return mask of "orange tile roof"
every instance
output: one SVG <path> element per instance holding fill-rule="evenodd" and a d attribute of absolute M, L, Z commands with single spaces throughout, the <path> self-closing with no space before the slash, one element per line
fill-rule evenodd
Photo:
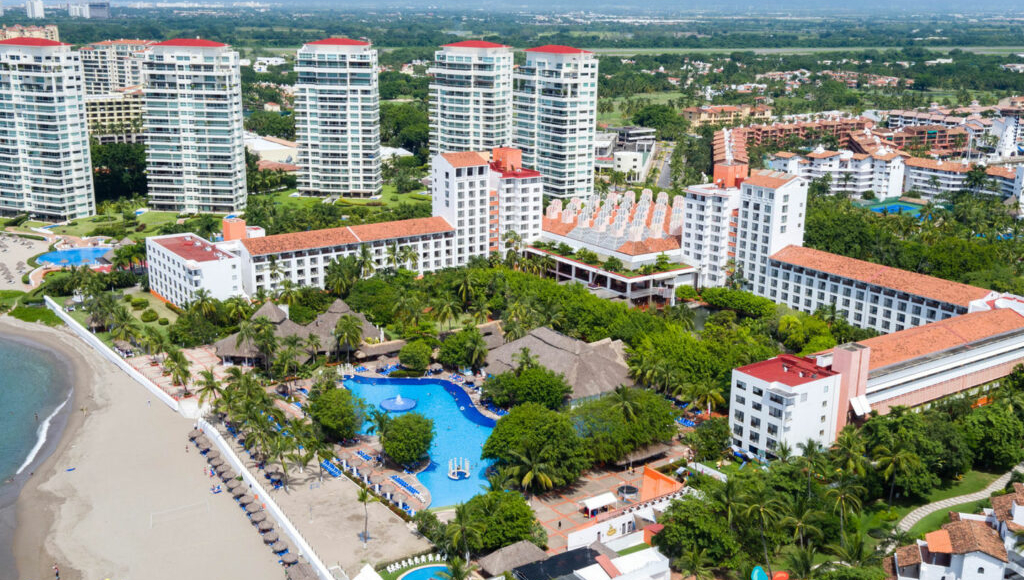
<path fill-rule="evenodd" d="M 787 246 L 772 256 L 774 260 L 900 291 L 925 298 L 957 305 L 967 308 L 971 301 L 983 298 L 989 294 L 989 290 L 913 272 L 885 266 L 800 246 Z"/>
<path fill-rule="evenodd" d="M 896 564 L 901 567 L 911 566 L 916 564 L 920 564 L 922 560 L 921 556 L 920 547 L 916 544 L 911 544 L 913 545 L 904 546 L 895 550 Z"/>
<path fill-rule="evenodd" d="M 452 166 L 457 168 L 464 167 L 471 167 L 488 164 L 488 159 L 486 153 L 480 152 L 468 152 L 457 152 L 443 153 L 442 155 Z"/>
<path fill-rule="evenodd" d="M 1008 167 L 998 166 L 991 166 L 986 169 L 987 176 L 998 177 L 1006 179 L 1015 179 L 1016 173 L 1014 169 Z"/>
<path fill-rule="evenodd" d="M 839 155 L 839 151 L 833 151 L 826 150 L 819 152 L 815 151 L 807 154 L 806 157 L 816 159 L 827 158 L 834 157 Z"/>
<path fill-rule="evenodd" d="M 439 217 L 431 217 L 370 224 L 359 226 L 350 226 L 284 234 L 242 240 L 243 244 L 251 255 L 267 255 L 299 250 L 357 244 L 379 240 L 453 231 L 447 221 Z"/>
<path fill-rule="evenodd" d="M 752 171 L 750 177 L 743 181 L 746 184 L 773 189 L 781 187 L 797 178 L 797 176 L 780 172 L 765 171 Z"/>
<path fill-rule="evenodd" d="M 942 526 L 942 530 L 948 533 L 953 554 L 966 554 L 972 552 L 981 552 L 1004 562 L 1008 562 L 1006 548 L 996 531 L 983 522 L 975 520 L 962 520 L 962 521 L 947 523 Z"/>
<path fill-rule="evenodd" d="M 941 529 L 925 534 L 925 540 L 928 545 L 928 550 L 933 553 L 952 554 L 953 550 L 949 533 L 947 530 Z"/>
<path fill-rule="evenodd" d="M 565 223 L 558 219 L 553 219 L 545 217 L 542 220 L 542 230 L 548 232 L 564 236 L 577 226 L 577 220 L 575 217 L 570 223 Z"/>
<path fill-rule="evenodd" d="M 787 151 L 781 151 L 774 154 L 775 157 L 780 158 L 786 159 L 796 157 L 797 155 L 796 153 Z"/>
<path fill-rule="evenodd" d="M 679 241 L 674 237 L 668 237 L 664 238 L 649 238 L 645 240 L 636 242 L 626 242 L 615 251 L 632 256 L 653 253 L 659 253 L 667 251 L 675 250 L 680 248 Z"/>
<path fill-rule="evenodd" d="M 960 163 L 936 160 L 927 158 L 912 157 L 905 160 L 905 164 L 909 167 L 923 168 L 954 173 L 966 173 L 970 168 L 968 165 Z"/>
<path fill-rule="evenodd" d="M 1024 317 L 1011 309 L 997 309 L 966 314 L 897 332 L 860 341 L 859 344 L 870 348 L 869 371 L 959 347 L 965 347 L 977 342 L 1011 332 L 1024 329 Z"/>

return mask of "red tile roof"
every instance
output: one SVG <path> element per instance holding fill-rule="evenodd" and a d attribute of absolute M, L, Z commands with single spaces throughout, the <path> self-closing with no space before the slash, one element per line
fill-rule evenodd
<path fill-rule="evenodd" d="M 486 154 L 481 152 L 473 152 L 467 151 L 465 152 L 457 152 L 443 153 L 442 155 L 452 166 L 457 168 L 462 167 L 471 167 L 488 164 L 488 159 Z"/>
<path fill-rule="evenodd" d="M 1007 551 L 997 532 L 983 522 L 975 520 L 963 520 L 942 525 L 942 530 L 949 535 L 952 554 L 965 554 L 973 552 L 982 552 L 1003 562 L 1008 562 Z"/>
<path fill-rule="evenodd" d="M 370 42 L 346 38 L 328 38 L 324 39 L 305 43 L 311 45 L 347 46 L 370 46 Z"/>
<path fill-rule="evenodd" d="M 792 387 L 798 386 L 838 374 L 832 370 L 817 365 L 813 359 L 784 354 L 773 358 L 737 368 L 737 371 L 767 382 L 777 382 Z"/>
<path fill-rule="evenodd" d="M 590 54 L 590 51 L 588 51 L 564 45 L 545 45 L 543 46 L 526 49 L 525 52 L 530 52 L 554 54 Z"/>
<path fill-rule="evenodd" d="M 653 253 L 658 253 L 680 249 L 679 240 L 675 237 L 665 237 L 663 238 L 650 238 L 636 242 L 626 242 L 619 247 L 616 251 L 627 255 L 634 256 Z"/>
<path fill-rule="evenodd" d="M 296 172 L 301 168 L 298 166 L 293 164 L 278 162 L 267 160 L 259 160 L 257 164 L 257 169 L 260 171 L 282 171 L 290 173 L 292 172 Z"/>
<path fill-rule="evenodd" d="M 945 554 L 952 554 L 953 552 L 950 535 L 947 530 L 942 529 L 931 532 L 925 534 L 925 540 L 928 545 L 929 552 Z"/>
<path fill-rule="evenodd" d="M 967 308 L 971 301 L 983 298 L 989 294 L 989 290 L 947 280 L 872 263 L 800 246 L 787 246 L 772 256 L 773 260 L 790 264 L 892 289 L 925 298 L 957 305 Z"/>
<path fill-rule="evenodd" d="M 783 186 L 797 178 L 797 176 L 780 172 L 762 171 L 752 171 L 751 174 L 743 183 L 766 188 L 775 189 Z"/>
<path fill-rule="evenodd" d="M 481 40 L 467 40 L 443 45 L 443 47 L 472 48 L 509 48 L 505 45 Z"/>
<path fill-rule="evenodd" d="M 23 46 L 32 47 L 70 46 L 69 44 L 42 38 L 21 37 L 0 40 L 0 45 Z"/>
<path fill-rule="evenodd" d="M 171 237 L 154 239 L 153 241 L 183 259 L 198 262 L 205 262 L 218 260 L 222 257 L 229 258 L 233 256 L 218 249 L 211 243 L 194 234 L 181 234 Z"/>
<path fill-rule="evenodd" d="M 379 240 L 453 231 L 452 226 L 441 217 L 430 217 L 355 226 L 350 226 L 284 234 L 242 240 L 243 244 L 251 255 L 263 255 L 317 248 L 352 245 Z"/>
<path fill-rule="evenodd" d="M 983 340 L 1014 331 L 1024 329 L 1024 317 L 1011 309 L 997 309 L 966 314 L 897 332 L 860 341 L 859 344 L 870 348 L 869 371 L 904 362 L 959 347 L 965 347 Z"/>
<path fill-rule="evenodd" d="M 192 39 L 188 38 L 179 38 L 155 43 L 154 46 L 190 47 L 209 48 L 227 47 L 229 45 L 217 42 L 203 39 L 196 38 Z"/>

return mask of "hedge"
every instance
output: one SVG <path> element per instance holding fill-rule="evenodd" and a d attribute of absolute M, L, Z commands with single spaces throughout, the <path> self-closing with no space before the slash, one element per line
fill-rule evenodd
<path fill-rule="evenodd" d="M 158 323 L 161 326 L 165 326 L 169 325 L 169 320 L 166 318 L 159 318 Z"/>
<path fill-rule="evenodd" d="M 701 294 L 702 299 L 711 306 L 723 309 L 733 310 L 741 314 L 757 318 L 769 317 L 774 315 L 776 306 L 771 300 L 757 296 L 751 293 L 739 290 L 734 290 L 726 288 L 705 288 Z"/>
<path fill-rule="evenodd" d="M 146 323 L 150 323 L 156 321 L 159 317 L 156 311 L 152 309 L 147 309 L 141 314 L 140 318 L 142 322 Z"/>

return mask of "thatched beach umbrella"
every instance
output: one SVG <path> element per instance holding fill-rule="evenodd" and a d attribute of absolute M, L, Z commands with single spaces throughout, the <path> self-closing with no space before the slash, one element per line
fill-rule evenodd
<path fill-rule="evenodd" d="M 271 521 L 267 520 L 259 521 L 257 527 L 259 531 L 264 533 L 272 531 L 274 527 L 274 525 Z M 265 512 L 258 512 L 261 514 L 265 514 Z"/>
<path fill-rule="evenodd" d="M 438 363 L 434 363 L 428 366 L 429 370 L 435 372 L 443 370 L 443 366 Z"/>
<path fill-rule="evenodd" d="M 236 481 L 237 474 L 230 468 L 222 472 L 218 472 L 218 474 L 224 482 Z"/>
<path fill-rule="evenodd" d="M 292 565 L 298 563 L 298 556 L 294 552 L 290 552 L 283 555 L 281 559 L 284 565 Z"/>
<path fill-rule="evenodd" d="M 241 486 L 237 486 L 231 489 L 230 482 L 228 486 L 231 490 L 232 496 L 236 498 L 240 498 L 247 494 L 247 489 Z"/>
<path fill-rule="evenodd" d="M 273 531 L 269 531 L 264 533 L 262 537 L 265 544 L 271 545 L 278 542 L 279 538 L 277 532 Z"/>
<path fill-rule="evenodd" d="M 213 459 L 220 458 L 221 456 L 220 452 L 217 450 L 211 450 L 206 456 L 207 460 L 211 460 Z"/>
<path fill-rule="evenodd" d="M 216 467 L 215 471 L 219 476 L 223 477 L 225 473 L 230 473 L 232 470 L 230 466 L 226 464 L 223 464 Z"/>
<path fill-rule="evenodd" d="M 243 494 L 239 499 L 239 503 L 243 505 L 249 504 L 255 501 L 255 498 L 250 494 Z"/>
<path fill-rule="evenodd" d="M 215 457 L 215 458 L 209 461 L 210 466 L 216 468 L 224 465 L 224 460 L 218 457 Z"/>
<path fill-rule="evenodd" d="M 381 475 L 373 474 L 369 474 L 366 479 L 368 484 L 375 485 L 381 483 L 382 479 Z"/>
<path fill-rule="evenodd" d="M 194 429 L 190 431 L 188 436 L 190 440 L 194 440 L 198 438 L 199 437 L 203 436 L 203 431 L 199 429 Z"/>
<path fill-rule="evenodd" d="M 278 541 L 271 545 L 271 549 L 274 553 L 278 553 L 283 552 L 289 549 L 288 544 L 282 541 Z"/>
<path fill-rule="evenodd" d="M 251 522 L 256 524 L 261 523 L 265 521 L 267 517 L 266 513 L 262 511 L 253 512 L 250 517 Z M 250 504 L 250 506 L 254 506 L 256 504 Z"/>
<path fill-rule="evenodd" d="M 240 481 L 236 479 L 231 479 L 233 480 L 226 482 L 226 487 L 231 490 L 233 490 L 237 488 L 242 485 L 241 481 Z"/>
<path fill-rule="evenodd" d="M 380 493 L 391 499 L 397 491 L 396 487 L 393 484 L 386 483 L 381 486 Z"/>
<path fill-rule="evenodd" d="M 246 513 L 251 514 L 257 513 L 262 510 L 259 504 L 253 502 L 246 505 L 245 509 Z"/>

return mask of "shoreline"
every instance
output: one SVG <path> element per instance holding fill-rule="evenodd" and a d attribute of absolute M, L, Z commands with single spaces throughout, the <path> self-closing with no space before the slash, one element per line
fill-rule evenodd
<path fill-rule="evenodd" d="M 52 560 L 51 555 L 45 552 L 44 542 L 46 533 L 53 525 L 55 517 L 51 509 L 37 510 L 28 517 L 23 508 L 26 501 L 41 494 L 37 487 L 48 479 L 58 460 L 83 422 L 83 417 L 72 410 L 85 407 L 91 395 L 93 381 L 84 380 L 82 366 L 86 364 L 78 352 L 58 336 L 48 342 L 41 340 L 45 334 L 63 334 L 62 330 L 21 322 L 4 316 L 0 318 L 0 334 L 3 338 L 46 353 L 59 368 L 60 379 L 66 386 L 66 395 L 56 407 L 44 410 L 53 417 L 43 439 L 33 447 L 37 454 L 31 459 L 27 456 L 12 482 L 5 484 L 0 492 L 0 569 L 9 569 L 22 578 L 28 562 L 19 546 L 36 546 L 35 552 L 42 561 Z"/>

